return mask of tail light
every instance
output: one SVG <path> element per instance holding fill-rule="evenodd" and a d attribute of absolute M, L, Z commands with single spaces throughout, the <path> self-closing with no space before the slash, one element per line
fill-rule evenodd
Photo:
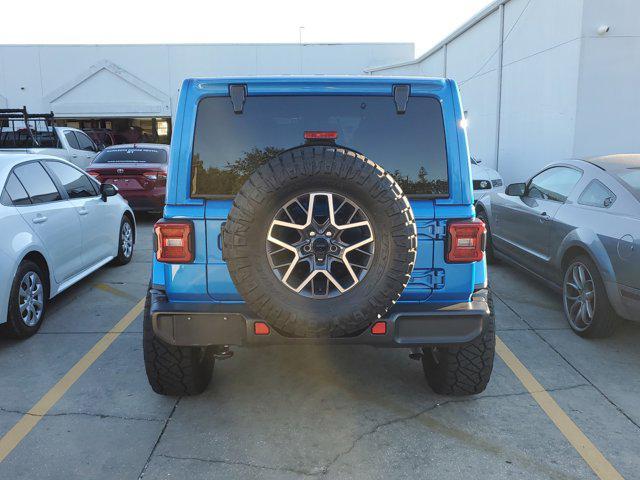
<path fill-rule="evenodd" d="M 450 263 L 467 263 L 481 261 L 484 256 L 486 237 L 486 228 L 483 222 L 477 219 L 456 221 L 448 223 L 447 232 L 448 247 L 446 257 L 446 261 Z"/>
<path fill-rule="evenodd" d="M 142 173 L 144 177 L 155 182 L 157 186 L 158 185 L 160 186 L 166 184 L 166 180 L 167 176 L 165 172 L 163 171 L 150 171 L 148 172 Z"/>
<path fill-rule="evenodd" d="M 87 171 L 87 173 L 96 179 L 100 180 L 100 174 L 98 172 L 94 171 Z"/>
<path fill-rule="evenodd" d="M 191 263 L 194 259 L 195 246 L 194 243 L 194 228 L 192 223 L 184 221 L 178 222 L 165 221 L 161 220 L 154 225 L 154 247 L 156 255 L 156 259 L 160 262 L 169 263 Z"/>

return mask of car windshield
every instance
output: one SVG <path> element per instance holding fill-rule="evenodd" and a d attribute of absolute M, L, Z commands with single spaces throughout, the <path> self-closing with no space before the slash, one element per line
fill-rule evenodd
<path fill-rule="evenodd" d="M 192 162 L 192 196 L 234 195 L 257 167 L 287 149 L 304 145 L 306 131 L 331 132 L 337 134 L 336 144 L 359 152 L 380 165 L 395 177 L 406 194 L 448 197 L 447 161 L 442 111 L 438 100 L 430 97 L 410 97 L 405 114 L 398 114 L 392 97 L 388 96 L 248 96 L 242 115 L 235 114 L 229 97 L 208 97 L 200 102 L 197 115 Z"/>
<path fill-rule="evenodd" d="M 167 163 L 167 155 L 165 149 L 149 148 L 114 148 L 102 151 L 95 159 L 93 162 L 94 164 L 109 163 L 154 163 L 158 164 Z"/>

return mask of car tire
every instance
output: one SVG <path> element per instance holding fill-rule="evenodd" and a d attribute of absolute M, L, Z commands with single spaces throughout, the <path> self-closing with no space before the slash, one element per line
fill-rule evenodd
<path fill-rule="evenodd" d="M 38 264 L 29 260 L 24 260 L 18 268 L 11 286 L 8 308 L 7 322 L 1 325 L 4 334 L 8 337 L 22 339 L 32 336 L 39 330 L 45 317 L 49 289 L 46 275 Z M 22 295 L 27 292 L 27 296 Z"/>
<path fill-rule="evenodd" d="M 461 396 L 478 394 L 484 391 L 490 379 L 493 367 L 495 352 L 495 317 L 491 292 L 487 290 L 482 290 L 473 295 L 485 298 L 488 304 L 490 313 L 485 319 L 480 335 L 470 343 L 458 346 L 424 348 L 422 359 L 423 369 L 428 383 L 434 392 L 438 394 L 454 396 Z"/>
<path fill-rule="evenodd" d="M 357 334 L 365 329 L 397 301 L 407 284 L 415 262 L 417 234 L 413 213 L 407 199 L 396 181 L 380 167 L 362 155 L 341 147 L 319 146 L 304 146 L 285 151 L 257 169 L 245 183 L 236 196 L 224 227 L 223 252 L 232 280 L 244 300 L 255 313 L 284 335 L 296 337 L 339 337 Z M 286 260 L 296 268 L 277 271 L 269 239 L 273 237 L 279 216 L 289 214 L 288 232 L 277 232 L 301 237 L 290 245 L 307 243 L 296 248 L 309 248 L 308 253 L 293 254 Z M 359 261 L 343 260 L 362 241 L 371 242 L 360 248 L 370 248 Z M 300 218 L 306 218 L 309 231 L 297 230 L 305 220 L 293 221 L 298 200 Z M 324 217 L 316 222 L 316 208 L 325 202 Z M 348 219 L 338 219 L 346 210 L 354 212 Z M 302 272 L 288 284 L 287 279 L 297 275 L 297 267 Z M 353 234 L 361 240 L 346 240 Z M 362 227 L 349 227 L 350 224 L 366 224 Z M 295 289 L 296 285 L 303 288 L 301 292 Z M 324 271 L 318 264 L 324 262 Z"/>
<path fill-rule="evenodd" d="M 159 394 L 170 396 L 187 396 L 196 395 L 204 392 L 211 380 L 215 362 L 214 353 L 212 347 L 188 347 L 176 346 L 165 343 L 154 334 L 150 312 L 150 295 L 148 294 L 146 299 L 143 319 L 143 352 L 146 374 L 153 391 Z"/>
<path fill-rule="evenodd" d="M 126 214 L 121 221 L 118 237 L 118 253 L 113 262 L 115 264 L 120 266 L 128 264 L 131 260 L 133 255 L 135 234 L 133 223 L 129 217 Z"/>
<path fill-rule="evenodd" d="M 565 317 L 573 331 L 580 336 L 590 338 L 604 338 L 613 335 L 619 319 L 610 302 L 601 276 L 595 263 L 587 255 L 579 255 L 568 262 L 563 273 L 563 308 Z M 581 283 L 584 287 L 580 291 Z M 582 311 L 585 316 L 579 315 Z"/>
<path fill-rule="evenodd" d="M 476 217 L 482 221 L 485 225 L 486 229 L 486 242 L 485 257 L 488 264 L 496 264 L 497 260 L 494 253 L 494 249 L 492 240 L 490 227 L 487 215 L 485 210 L 481 209 L 477 211 Z"/>

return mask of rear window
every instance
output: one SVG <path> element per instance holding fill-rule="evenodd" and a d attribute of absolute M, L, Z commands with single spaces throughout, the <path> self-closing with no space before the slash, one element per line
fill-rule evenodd
<path fill-rule="evenodd" d="M 31 134 L 27 129 L 22 129 L 15 131 L 0 131 L 0 148 L 30 148 L 34 147 L 49 148 L 59 148 L 60 146 L 57 136 L 54 131 L 41 131 L 39 132 L 31 130 Z"/>
<path fill-rule="evenodd" d="M 156 163 L 158 164 L 167 163 L 167 156 L 166 151 L 162 149 L 146 148 L 114 148 L 112 149 L 104 150 L 96 156 L 95 160 L 91 163 Z"/>
<path fill-rule="evenodd" d="M 407 194 L 448 197 L 448 185 L 445 137 L 441 106 L 438 100 L 430 97 L 410 97 L 405 115 L 397 115 L 393 97 L 386 96 L 248 96 L 241 115 L 234 114 L 230 97 L 210 97 L 202 100 L 198 108 L 193 149 L 191 193 L 193 197 L 223 196 L 234 195 L 255 169 L 283 151 L 304 144 L 304 131 L 335 131 L 338 135 L 336 144 L 362 153 L 393 175 Z"/>
<path fill-rule="evenodd" d="M 630 167 L 632 168 L 621 169 L 617 171 L 614 171 L 614 174 L 618 176 L 629 189 L 636 198 L 640 201 L 640 167 Z"/>

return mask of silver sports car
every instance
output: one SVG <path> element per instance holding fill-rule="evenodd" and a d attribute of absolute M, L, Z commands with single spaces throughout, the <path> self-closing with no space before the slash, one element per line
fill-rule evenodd
<path fill-rule="evenodd" d="M 565 316 L 573 330 L 580 335 L 590 337 L 602 337 L 612 334 L 618 317 L 640 322 L 640 154 L 625 154 L 562 162 L 551 164 L 524 183 L 515 183 L 508 186 L 504 193 L 493 193 L 476 203 L 477 214 L 488 226 L 487 256 L 490 262 L 493 256 L 516 264 L 562 291 Z"/>

